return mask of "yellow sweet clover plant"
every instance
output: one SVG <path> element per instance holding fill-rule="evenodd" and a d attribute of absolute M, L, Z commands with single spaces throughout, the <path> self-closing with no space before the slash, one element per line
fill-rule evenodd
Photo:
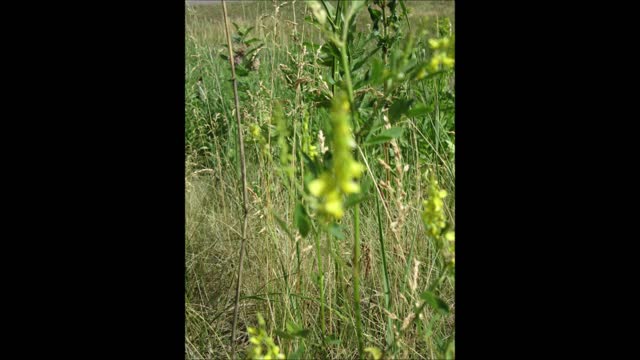
<path fill-rule="evenodd" d="M 427 199 L 423 203 L 423 209 L 422 218 L 428 233 L 435 239 L 440 240 L 442 239 L 442 232 L 446 226 L 446 220 L 444 212 L 444 200 L 448 195 L 447 191 L 439 188 L 438 181 L 432 176 L 427 192 Z M 444 237 L 443 247 L 447 257 L 452 263 L 455 263 L 455 231 L 447 231 Z"/>
<path fill-rule="evenodd" d="M 247 330 L 250 337 L 249 340 L 251 344 L 247 354 L 247 359 L 254 360 L 265 360 L 270 359 L 274 360 L 279 359 L 285 359 L 285 355 L 280 352 L 280 348 L 276 345 L 272 338 L 267 334 L 265 321 L 261 314 L 257 314 L 259 324 L 259 328 L 248 327 Z"/>
<path fill-rule="evenodd" d="M 345 93 L 339 92 L 334 99 L 331 111 L 331 123 L 333 128 L 332 137 L 332 146 L 333 156 L 331 169 L 321 174 L 318 178 L 311 181 L 308 185 L 309 192 L 319 200 L 318 212 L 328 218 L 339 219 L 344 215 L 343 196 L 360 192 L 360 187 L 356 180 L 364 173 L 364 166 L 353 158 L 352 151 L 356 146 L 350 123 L 350 107 L 348 99 Z"/>

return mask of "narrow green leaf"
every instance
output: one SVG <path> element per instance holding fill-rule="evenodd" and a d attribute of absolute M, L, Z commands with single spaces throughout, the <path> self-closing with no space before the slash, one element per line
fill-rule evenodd
<path fill-rule="evenodd" d="M 368 7 L 368 9 L 372 22 L 377 23 L 381 17 L 382 15 L 381 11 L 372 7 L 370 4 Z"/>
<path fill-rule="evenodd" d="M 297 337 L 307 337 L 310 332 L 310 330 L 302 328 L 302 327 L 294 323 L 289 322 L 288 324 L 287 322 L 287 333 L 292 336 Z"/>
<path fill-rule="evenodd" d="M 432 108 L 423 103 L 420 103 L 415 106 L 408 111 L 406 115 L 409 117 L 419 117 L 424 115 L 427 114 L 433 110 Z"/>
<path fill-rule="evenodd" d="M 281 330 L 275 329 L 275 334 L 281 338 L 291 340 L 295 339 L 296 338 L 292 335 L 286 332 Z"/>
<path fill-rule="evenodd" d="M 384 79 L 384 65 L 381 60 L 377 59 L 374 59 L 374 60 L 371 67 L 371 72 L 370 79 L 372 84 L 374 85 L 378 85 L 383 83 Z"/>
<path fill-rule="evenodd" d="M 334 223 L 328 227 L 328 231 L 331 235 L 340 240 L 344 240 L 345 238 L 344 233 L 343 233 L 341 228 L 338 224 Z"/>
<path fill-rule="evenodd" d="M 369 59 L 372 56 L 380 50 L 380 47 L 377 47 L 374 49 L 368 54 L 363 58 L 356 63 L 353 67 L 352 72 L 354 72 L 360 69 Z"/>
<path fill-rule="evenodd" d="M 325 342 L 329 345 L 338 345 L 341 343 L 341 339 L 338 338 L 334 335 L 330 335 L 326 337 L 325 338 Z"/>
<path fill-rule="evenodd" d="M 355 205 L 356 204 L 364 201 L 373 198 L 373 196 L 364 192 L 363 192 L 355 194 L 351 194 L 346 197 L 345 202 L 344 204 L 345 208 L 349 208 Z"/>
<path fill-rule="evenodd" d="M 412 99 L 399 99 L 393 103 L 389 109 L 389 118 L 392 124 L 400 119 L 403 114 L 406 114 L 414 100 Z"/>
<path fill-rule="evenodd" d="M 310 220 L 302 204 L 298 202 L 296 205 L 294 217 L 295 224 L 298 230 L 303 237 L 307 236 L 311 228 Z"/>
<path fill-rule="evenodd" d="M 245 30 L 243 35 L 246 36 L 256 27 L 254 26 L 253 26 L 249 27 L 249 28 Z"/>
<path fill-rule="evenodd" d="M 448 360 L 454 360 L 455 358 L 455 340 L 451 340 L 448 345 L 446 350 L 445 357 Z"/>
<path fill-rule="evenodd" d="M 258 50 L 265 45 L 263 43 L 259 43 L 259 44 L 247 51 L 245 55 L 245 58 L 247 58 L 254 52 Z"/>
<path fill-rule="evenodd" d="M 239 25 L 236 24 L 238 23 L 232 22 L 232 24 L 235 28 L 237 33 L 240 33 L 238 34 L 242 35 L 242 33 L 240 29 Z"/>
<path fill-rule="evenodd" d="M 287 224 L 275 214 L 272 214 L 280 227 L 286 234 L 291 240 L 295 242 L 295 238 L 294 237 L 289 230 Z"/>
<path fill-rule="evenodd" d="M 397 127 L 393 127 L 385 130 L 383 132 L 376 136 L 371 137 L 365 142 L 365 146 L 374 145 L 385 143 L 394 139 L 401 137 L 405 128 Z"/>
<path fill-rule="evenodd" d="M 409 19 L 408 12 L 404 2 L 406 1 L 404 0 L 400 0 L 399 2 L 401 6 L 403 12 L 403 16 L 405 19 L 406 20 L 409 31 L 411 31 L 411 25 Z"/>
<path fill-rule="evenodd" d="M 298 348 L 292 352 L 287 356 L 287 359 L 294 360 L 300 360 L 304 359 L 304 354 L 306 349 L 304 343 L 305 342 L 300 342 L 300 344 Z"/>
<path fill-rule="evenodd" d="M 449 309 L 448 305 L 441 299 L 429 291 L 425 292 L 421 294 L 421 299 L 422 299 L 429 305 L 438 311 L 444 314 L 448 314 L 450 312 Z"/>
<path fill-rule="evenodd" d="M 402 136 L 404 129 L 405 128 L 397 127 L 391 127 L 393 128 L 386 129 L 379 135 L 386 136 L 392 138 L 398 138 Z"/>
<path fill-rule="evenodd" d="M 240 65 L 235 68 L 236 75 L 243 77 L 248 75 L 249 73 L 249 71 L 247 69 Z"/>

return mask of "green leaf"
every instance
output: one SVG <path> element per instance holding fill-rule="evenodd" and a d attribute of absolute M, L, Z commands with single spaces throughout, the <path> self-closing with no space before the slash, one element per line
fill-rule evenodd
<path fill-rule="evenodd" d="M 249 71 L 245 68 L 242 66 L 237 66 L 235 69 L 236 75 L 243 77 L 248 75 L 249 73 Z"/>
<path fill-rule="evenodd" d="M 381 11 L 372 7 L 370 4 L 368 7 L 368 9 L 372 22 L 376 23 L 378 22 L 382 15 Z"/>
<path fill-rule="evenodd" d="M 392 138 L 398 138 L 402 136 L 404 129 L 405 128 L 397 127 L 393 127 L 383 131 L 380 135 L 382 136 L 386 136 Z"/>
<path fill-rule="evenodd" d="M 304 354 L 306 349 L 304 343 L 305 342 L 300 342 L 300 344 L 298 348 L 287 356 L 287 359 L 294 360 L 300 360 L 304 359 Z"/>
<path fill-rule="evenodd" d="M 301 152 L 302 154 L 305 166 L 307 168 L 311 171 L 309 172 L 314 175 L 314 178 L 318 176 L 320 172 L 320 170 L 317 163 L 306 154 L 307 153 Z"/>
<path fill-rule="evenodd" d="M 295 238 L 294 237 L 289 230 L 287 224 L 274 213 L 273 215 L 276 221 L 280 227 L 287 235 L 291 240 L 295 242 Z"/>
<path fill-rule="evenodd" d="M 298 230 L 303 237 L 307 236 L 311 228 L 311 223 L 309 218 L 302 204 L 298 202 L 296 205 L 294 217 L 295 224 Z"/>
<path fill-rule="evenodd" d="M 315 17 L 308 15 L 304 17 L 304 19 L 306 23 L 313 25 L 317 23 L 317 20 L 315 20 Z"/>
<path fill-rule="evenodd" d="M 249 91 L 249 84 L 248 86 L 247 82 L 238 80 L 237 84 L 238 88 L 239 91 L 246 92 L 248 89 Z"/>
<path fill-rule="evenodd" d="M 287 333 L 292 336 L 295 337 L 307 337 L 310 332 L 308 329 L 305 329 L 298 325 L 294 323 L 289 322 L 288 324 L 287 322 Z"/>
<path fill-rule="evenodd" d="M 247 36 L 255 27 L 256 26 L 252 26 L 250 27 L 244 31 L 244 32 L 243 36 Z"/>
<path fill-rule="evenodd" d="M 361 192 L 362 193 L 352 194 L 348 195 L 345 200 L 344 206 L 345 208 L 349 208 L 360 202 L 373 198 L 373 196 L 372 195 Z"/>
<path fill-rule="evenodd" d="M 295 339 L 293 338 L 295 337 L 291 335 L 286 332 L 281 330 L 275 329 L 275 334 L 281 338 L 291 340 Z"/>
<path fill-rule="evenodd" d="M 419 117 L 424 115 L 427 114 L 432 111 L 432 108 L 423 103 L 420 103 L 415 106 L 410 110 L 406 113 L 407 117 Z"/>
<path fill-rule="evenodd" d="M 448 360 L 454 360 L 455 358 L 455 340 L 451 340 L 448 345 L 446 350 L 445 357 Z"/>
<path fill-rule="evenodd" d="M 332 67 L 335 59 L 340 57 L 340 53 L 334 43 L 328 42 L 323 45 L 320 51 L 319 62 L 322 65 Z"/>
<path fill-rule="evenodd" d="M 251 54 L 259 49 L 265 45 L 262 43 L 260 43 L 254 47 L 246 52 L 245 57 L 245 58 L 249 58 L 249 54 L 250 56 Z"/>
<path fill-rule="evenodd" d="M 389 109 L 389 118 L 392 124 L 400 119 L 403 114 L 407 113 L 410 107 L 414 100 L 413 99 L 407 100 L 409 99 L 399 99 L 395 101 Z"/>
<path fill-rule="evenodd" d="M 448 314 L 450 312 L 449 309 L 448 305 L 441 299 L 429 291 L 425 292 L 421 294 L 421 299 L 422 299 L 429 305 L 438 311 L 444 314 Z"/>
<path fill-rule="evenodd" d="M 385 130 L 377 136 L 372 137 L 366 141 L 365 146 L 374 145 L 385 143 L 394 139 L 401 137 L 403 133 L 404 128 L 398 127 L 394 127 Z"/>
<path fill-rule="evenodd" d="M 366 176 L 361 183 L 361 191 L 366 194 L 372 194 L 371 196 L 372 197 L 374 197 L 373 193 L 372 193 L 373 189 L 373 182 L 371 178 L 371 177 Z"/>
<path fill-rule="evenodd" d="M 325 340 L 326 344 L 331 345 L 338 345 L 341 343 L 341 339 L 338 338 L 334 335 L 330 335 L 326 337 L 325 336 Z"/>
<path fill-rule="evenodd" d="M 336 223 L 332 223 L 328 228 L 328 231 L 331 235 L 340 240 L 344 240 L 345 238 L 344 234 L 342 231 L 341 227 Z"/>
<path fill-rule="evenodd" d="M 356 63 L 353 67 L 352 72 L 356 72 L 361 67 L 368 61 L 370 57 L 374 55 L 380 48 L 381 47 L 377 47 L 374 49 L 368 54 L 363 58 Z"/>
<path fill-rule="evenodd" d="M 234 22 L 232 22 L 232 24 L 235 28 L 237 33 L 241 35 L 242 35 L 242 31 L 240 29 L 239 25 L 238 25 Z"/>
<path fill-rule="evenodd" d="M 381 60 L 378 59 L 374 59 L 374 60 L 371 67 L 371 73 L 370 77 L 371 81 L 372 84 L 377 85 L 382 84 L 384 80 L 384 65 Z"/>
<path fill-rule="evenodd" d="M 407 10 L 404 1 L 406 0 L 400 0 L 399 2 L 401 6 L 405 20 L 406 20 L 409 31 L 411 31 L 411 27 Z"/>

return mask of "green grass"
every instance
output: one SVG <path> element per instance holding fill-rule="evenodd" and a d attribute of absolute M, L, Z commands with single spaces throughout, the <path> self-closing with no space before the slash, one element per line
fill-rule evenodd
<path fill-rule="evenodd" d="M 393 126 L 405 129 L 397 140 L 402 166 L 409 165 L 400 178 L 396 170 L 393 148 L 387 141 L 387 155 L 382 144 L 365 146 L 365 138 L 357 138 L 361 149 L 355 157 L 368 167 L 360 181 L 367 197 L 358 204 L 359 275 L 354 279 L 354 207 L 348 208 L 334 236 L 322 231 L 304 186 L 313 175 L 300 150 L 306 136 L 318 147 L 317 131 L 322 129 L 330 147 L 330 112 L 322 103 L 323 82 L 333 77 L 331 69 L 312 62 L 312 52 L 301 58 L 302 42 L 325 43 L 325 36 L 303 19 L 310 14 L 305 2 L 297 1 L 294 8 L 287 4 L 277 11 L 272 1 L 228 2 L 229 17 L 241 27 L 255 26 L 251 35 L 265 44 L 259 54 L 260 68 L 239 79 L 240 104 L 245 142 L 249 196 L 249 221 L 238 324 L 238 349 L 243 356 L 250 344 L 245 328 L 257 326 L 257 313 L 264 315 L 267 331 L 286 355 L 304 347 L 304 358 L 358 359 L 357 320 L 360 316 L 363 347 L 381 348 L 389 354 L 397 348 L 397 358 L 436 359 L 443 357 L 455 331 L 454 283 L 446 277 L 436 293 L 452 311 L 442 316 L 433 306 L 426 306 L 404 332 L 399 330 L 421 301 L 421 295 L 444 271 L 440 247 L 427 233 L 421 216 L 430 174 L 435 174 L 440 186 L 448 192 L 443 208 L 449 225 L 455 226 L 455 120 L 451 74 L 404 84 L 394 93 L 390 103 L 406 98 L 426 106 L 417 116 L 403 116 L 393 122 Z M 186 227 L 185 239 L 186 289 L 185 358 L 230 358 L 235 284 L 242 225 L 242 194 L 232 86 L 229 63 L 218 55 L 225 44 L 221 5 L 188 6 L 185 31 Z M 427 27 L 429 34 L 416 40 L 416 55 L 426 58 L 430 50 L 420 41 L 433 36 L 435 20 L 448 16 L 455 25 L 453 2 L 407 1 L 412 29 Z M 274 102 L 281 100 L 289 136 L 285 138 L 290 158 L 283 164 L 273 112 Z M 305 238 L 295 225 L 296 204 L 301 202 L 310 213 L 312 230 Z M 380 51 L 353 74 L 354 87 L 373 65 L 373 58 L 383 59 Z M 281 331 L 286 332 L 288 324 L 309 330 L 304 337 L 287 338 Z M 371 21 L 365 7 L 357 16 L 357 30 L 365 32 Z M 270 150 L 251 137 L 251 125 L 258 126 Z M 378 182 L 388 176 L 379 158 L 391 166 L 390 191 Z M 374 110 L 370 116 L 377 126 L 384 121 Z M 299 73 L 304 80 L 298 88 L 294 82 Z M 354 305 L 354 288 L 358 288 L 359 303 Z M 391 227 L 400 217 L 402 221 L 396 232 Z M 308 113 L 308 129 L 304 130 L 304 112 Z M 325 272 L 321 282 L 318 276 L 319 264 Z M 327 83 L 326 94 L 332 94 L 332 85 Z M 286 165 L 295 171 L 287 174 Z M 291 85 L 286 76 L 295 78 Z M 373 42 L 362 49 L 370 50 Z M 378 199 L 378 190 L 385 200 Z"/>

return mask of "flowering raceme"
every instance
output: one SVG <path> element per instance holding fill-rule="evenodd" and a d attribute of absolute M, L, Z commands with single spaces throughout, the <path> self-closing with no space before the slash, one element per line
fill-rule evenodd
<path fill-rule="evenodd" d="M 435 237 L 440 236 L 442 229 L 444 229 L 446 225 L 443 205 L 444 205 L 443 199 L 448 195 L 446 190 L 439 189 L 437 181 L 433 178 L 432 178 L 427 194 L 428 198 L 423 202 L 424 210 L 422 216 L 425 226 L 430 234 Z"/>
<path fill-rule="evenodd" d="M 249 340 L 251 345 L 247 354 L 247 359 L 285 359 L 285 355 L 280 352 L 280 348 L 276 345 L 272 338 L 266 333 L 266 324 L 264 318 L 258 313 L 259 328 L 248 327 L 247 331 L 250 337 Z"/>
<path fill-rule="evenodd" d="M 447 231 L 442 238 L 442 233 L 446 226 L 446 220 L 444 212 L 444 200 L 448 195 L 447 191 L 439 188 L 438 183 L 433 176 L 427 191 L 427 199 L 423 203 L 423 209 L 422 218 L 428 233 L 437 240 L 439 245 L 444 253 L 447 260 L 455 265 L 455 231 Z"/>
<path fill-rule="evenodd" d="M 430 39 L 428 40 L 430 47 L 435 51 L 431 59 L 430 66 L 432 71 L 437 71 L 441 65 L 445 68 L 449 69 L 453 68 L 455 61 L 451 53 L 450 54 L 453 45 L 452 41 L 447 37 L 440 39 Z"/>
<path fill-rule="evenodd" d="M 354 180 L 359 178 L 364 171 L 364 166 L 354 159 L 351 152 L 356 146 L 350 125 L 350 105 L 345 93 L 338 93 L 334 99 L 331 111 L 331 122 L 333 129 L 332 137 L 333 167 L 308 184 L 308 188 L 311 194 L 320 200 L 319 213 L 339 220 L 344 214 L 342 196 L 360 192 L 360 185 Z"/>

